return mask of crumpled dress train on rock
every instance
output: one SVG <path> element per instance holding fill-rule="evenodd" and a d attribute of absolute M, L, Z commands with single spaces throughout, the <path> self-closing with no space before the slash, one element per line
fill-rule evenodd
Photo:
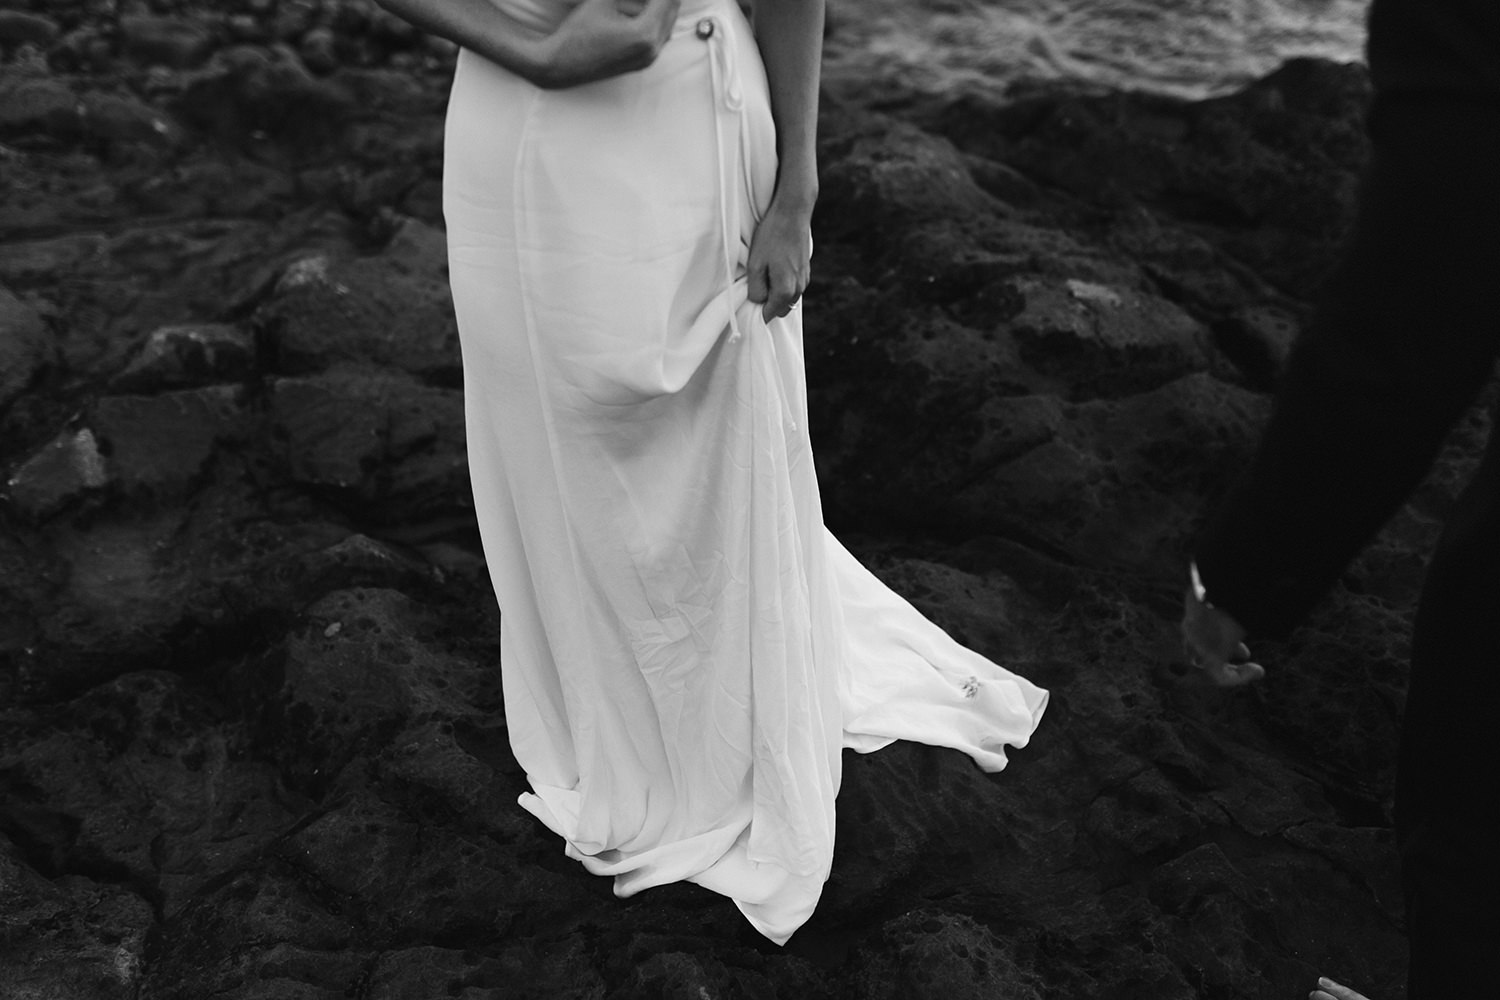
<path fill-rule="evenodd" d="M 776 150 L 764 72 L 748 26 L 731 0 L 686 0 L 673 36 L 650 69 L 571 89 L 545 92 L 468 52 L 461 53 L 448 113 L 444 191 L 453 296 L 462 338 L 470 466 L 481 533 L 502 616 L 502 683 L 511 745 L 533 788 L 520 803 L 565 840 L 568 854 L 597 874 L 613 876 L 618 895 L 687 879 L 730 897 L 763 935 L 782 943 L 811 915 L 831 867 L 842 746 L 868 752 L 899 738 L 958 748 L 988 771 L 1005 766 L 1004 745 L 1025 746 L 1045 707 L 1048 693 L 956 643 L 862 567 L 824 528 L 807 431 L 800 313 L 766 323 L 746 297 L 744 270 L 750 235 L 773 190 Z M 562 10 L 505 0 L 513 15 L 546 27 Z"/>

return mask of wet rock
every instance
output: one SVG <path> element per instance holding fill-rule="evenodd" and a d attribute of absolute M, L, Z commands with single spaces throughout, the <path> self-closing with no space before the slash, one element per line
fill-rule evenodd
<path fill-rule="evenodd" d="M 141 143 L 168 148 L 176 146 L 184 140 L 181 128 L 168 117 L 150 105 L 130 96 L 111 94 L 91 94 L 84 97 L 84 121 L 82 127 L 91 138 L 128 143 Z"/>
<path fill-rule="evenodd" d="M 1002 208 L 973 181 L 966 161 L 950 143 L 897 120 L 875 116 L 855 120 L 848 133 L 824 140 L 839 150 L 820 180 L 820 212 L 836 225 L 842 222 L 879 231 L 932 220 L 955 219 L 981 221 Z"/>
<path fill-rule="evenodd" d="M 126 15 L 119 19 L 119 39 L 122 52 L 129 57 L 143 63 L 161 65 L 174 69 L 189 69 L 201 65 L 210 55 L 214 46 L 213 36 L 199 25 L 184 19 L 143 15 Z"/>
<path fill-rule="evenodd" d="M 294 43 L 313 27 L 318 17 L 318 4 L 311 0 L 285 0 L 277 4 L 272 29 L 276 37 L 285 42 Z"/>
<path fill-rule="evenodd" d="M 56 21 L 44 15 L 17 10 L 0 10 L 0 45 L 9 46 L 23 44 L 29 44 L 45 47 L 49 45 L 59 37 L 61 29 Z"/>
<path fill-rule="evenodd" d="M 1266 903 L 1264 892 L 1257 889 L 1243 873 L 1236 869 L 1218 845 L 1209 843 L 1181 855 L 1156 869 L 1152 876 L 1150 891 L 1152 902 L 1165 912 L 1190 917 L 1192 909 L 1217 893 L 1227 893 L 1243 901 L 1261 900 Z"/>
<path fill-rule="evenodd" d="M 181 140 L 180 132 L 172 122 L 158 110 L 130 95 L 106 92 L 80 92 L 61 80 L 51 77 L 30 77 L 18 74 L 0 74 L 0 135 L 13 134 L 45 135 L 70 144 L 108 142 L 143 143 L 170 147 Z"/>
<path fill-rule="evenodd" d="M 255 321 L 265 335 L 270 362 L 280 373 L 297 374 L 319 371 L 339 363 L 388 366 L 456 386 L 460 374 L 457 333 L 446 275 L 446 244 L 442 232 L 408 219 L 380 254 L 344 260 L 324 254 L 307 256 L 287 267 L 269 300 L 257 311 Z"/>
<path fill-rule="evenodd" d="M 1166 572 L 1182 558 L 1207 484 L 1247 458 L 1267 408 L 1263 398 L 1203 374 L 1189 375 L 1142 394 L 1069 405 L 1051 394 L 991 395 L 981 366 L 962 382 L 934 377 L 915 361 L 878 375 L 878 384 L 901 390 L 888 399 L 878 389 L 862 394 L 852 388 L 813 401 L 813 421 L 837 407 L 836 430 L 824 431 L 825 502 L 840 515 L 867 524 L 908 523 L 946 536 L 986 534 L 1031 538 L 1090 566 L 1130 563 Z"/>
<path fill-rule="evenodd" d="M 868 911 L 906 884 L 947 885 L 980 867 L 982 856 L 1008 853 L 1028 834 L 1027 823 L 1009 830 L 1005 819 L 1014 815 L 1007 802 L 1003 782 L 992 784 L 957 752 L 897 743 L 867 757 L 847 755 L 837 823 L 841 853 L 818 911 L 822 918 L 836 925 Z"/>
<path fill-rule="evenodd" d="M 965 491 L 975 504 L 968 516 L 979 520 L 991 510 L 1028 525 L 1043 525 L 1041 537 L 1090 566 L 1128 563 L 1170 574 L 1191 534 L 1206 483 L 1247 459 L 1267 408 L 1264 400 L 1204 375 L 1190 375 L 1149 393 L 1120 400 L 1098 400 L 1064 411 L 1067 418 L 1054 437 L 973 479 Z"/>
<path fill-rule="evenodd" d="M 53 360 L 53 352 L 42 317 L 35 309 L 0 286 L 0 412 L 10 405 Z"/>
<path fill-rule="evenodd" d="M 1260 857 L 1244 856 L 1230 863 L 1228 853 L 1209 843 L 1176 858 L 1152 874 L 1148 893 L 1166 909 L 1140 909 L 1143 933 L 1192 979 L 1201 991 L 1251 996 L 1267 979 L 1306 984 L 1330 968 L 1349 968 L 1350 954 L 1344 945 L 1327 939 L 1316 927 L 1340 924 L 1366 942 L 1386 942 L 1385 946 L 1367 954 L 1361 973 L 1367 980 L 1396 981 L 1402 961 L 1400 937 L 1386 917 L 1373 911 L 1367 891 L 1334 878 L 1323 860 L 1307 854 L 1274 852 Z M 1277 940 L 1297 940 L 1299 947 L 1289 951 L 1276 947 Z M 1308 893 L 1308 885 L 1319 885 L 1318 892 Z"/>
<path fill-rule="evenodd" d="M 422 946 L 383 953 L 372 968 L 366 989 L 369 1000 L 406 1000 L 431 993 L 440 982 L 446 995 L 465 1000 L 479 1000 L 512 981 L 511 976 L 522 970 L 511 968 L 491 957 L 473 952 L 429 946 Z"/>
<path fill-rule="evenodd" d="M 125 368 L 112 381 L 111 390 L 123 393 L 143 393 L 245 380 L 254 371 L 256 356 L 253 336 L 235 325 L 204 323 L 165 326 L 153 331 Z"/>
<path fill-rule="evenodd" d="M 1262 390 L 1273 389 L 1302 327 L 1297 318 L 1286 310 L 1273 305 L 1258 304 L 1241 307 L 1215 327 L 1213 333 L 1215 346 L 1237 366 L 1252 386 Z"/>
<path fill-rule="evenodd" d="M 182 491 L 194 486 L 219 447 L 245 441 L 252 432 L 252 420 L 244 404 L 243 391 L 235 386 L 211 386 L 204 388 L 163 393 L 155 396 L 107 396 L 97 401 L 88 419 L 108 457 L 111 479 L 126 491 L 144 491 L 159 495 Z"/>
<path fill-rule="evenodd" d="M 735 988 L 728 972 L 722 963 L 706 957 L 699 957 L 679 952 L 651 954 L 633 969 L 631 978 L 624 988 L 628 996 L 647 996 L 660 997 L 664 1000 L 695 1000 L 700 997 L 722 995 Z"/>
<path fill-rule="evenodd" d="M 1273 758 L 1258 756 L 1247 752 L 1231 755 L 1219 745 L 1210 752 L 1218 761 L 1204 776 L 1202 784 L 1207 790 L 1207 799 L 1220 809 L 1236 828 L 1257 837 L 1274 836 L 1300 824 L 1333 820 L 1338 815 L 1319 783 L 1282 765 Z"/>
<path fill-rule="evenodd" d="M 65 269 L 83 267 L 104 257 L 108 251 L 108 238 L 98 233 L 84 233 L 60 237 L 20 241 L 7 247 L 0 248 L 0 279 L 17 284 L 33 285 L 48 275 L 59 273 Z"/>
<path fill-rule="evenodd" d="M 311 877 L 274 857 L 261 857 L 205 887 L 189 904 L 165 921 L 162 934 L 148 956 L 148 967 L 142 983 L 143 995 L 173 1000 L 221 994 L 246 997 L 327 998 L 339 996 L 359 978 L 360 966 L 370 957 L 355 945 L 356 925 Z"/>
<path fill-rule="evenodd" d="M 115 48 L 104 30 L 97 26 L 84 25 L 68 32 L 55 44 L 49 53 L 50 60 L 55 67 L 62 69 L 100 73 L 106 72 L 112 68 L 115 55 Z"/>
<path fill-rule="evenodd" d="M 276 514 L 266 509 L 264 496 L 218 471 L 191 503 L 127 502 L 108 507 L 91 517 L 51 522 L 47 550 L 57 561 L 57 586 L 42 599 L 35 619 L 34 654 L 20 661 L 19 684 L 29 698 L 65 697 L 131 670 L 170 667 L 188 670 L 257 642 L 262 630 L 290 620 L 302 606 L 333 587 L 354 583 L 420 580 L 416 572 L 401 573 L 338 546 L 352 534 L 349 529 L 324 522 L 312 506 L 290 519 L 294 498 L 283 498 Z"/>
<path fill-rule="evenodd" d="M 69 522 L 51 538 L 51 548 L 66 570 L 65 582 L 39 621 L 38 657 L 23 666 L 22 682 L 28 696 L 38 699 L 66 697 L 127 671 L 168 663 L 172 656 L 171 631 L 182 622 L 186 590 L 198 581 L 183 576 L 174 561 L 172 543 L 187 519 L 170 506 L 155 511 L 88 522 L 82 529 Z"/>
<path fill-rule="evenodd" d="M 964 151 L 989 156 L 1090 202 L 1112 206 L 1142 204 L 1213 233 L 1213 239 L 1283 290 L 1299 296 L 1310 296 L 1325 273 L 1349 223 L 1358 175 L 1369 153 L 1362 122 L 1370 91 L 1364 67 L 1295 59 L 1265 79 L 1231 96 L 1200 102 L 1183 102 L 1149 94 L 1043 95 L 1006 104 L 967 94 L 930 113 L 930 124 Z"/>
<path fill-rule="evenodd" d="M 12 520 L 6 532 L 0 532 L 0 704 L 14 705 L 21 703 L 17 686 L 20 663 L 36 653 L 33 645 L 37 632 L 37 622 L 57 588 L 63 568 L 53 557 L 42 537 Z"/>
<path fill-rule="evenodd" d="M 516 809 L 515 799 L 523 782 L 518 768 L 512 768 L 503 782 L 494 769 L 466 750 L 451 723 L 430 721 L 419 723 L 398 735 L 376 761 L 376 773 L 381 785 L 381 795 L 389 801 L 404 804 L 425 815 L 443 815 L 465 826 L 472 826 L 506 843 L 530 834 L 533 821 Z M 497 734 L 503 744 L 504 733 Z"/>
<path fill-rule="evenodd" d="M 34 132 L 71 135 L 79 131 L 79 121 L 84 113 L 80 96 L 66 84 L 54 78 L 34 76 L 7 70 L 0 73 L 0 135 Z"/>
<path fill-rule="evenodd" d="M 460 833 L 441 825 L 415 823 L 376 800 L 348 799 L 303 828 L 277 848 L 284 856 L 348 897 L 364 903 L 372 925 L 380 928 L 387 941 L 460 940 L 507 933 L 531 900 L 528 883 L 535 883 L 518 870 L 514 857 L 487 838 Z M 546 916 L 544 910 L 524 915 L 527 920 Z"/>
<path fill-rule="evenodd" d="M 260 849 L 291 823 L 305 804 L 278 784 L 274 770 L 261 762 L 244 760 L 244 736 L 219 716 L 212 704 L 186 689 L 178 676 L 158 671 L 123 675 L 72 701 L 59 723 L 47 725 L 39 718 L 21 729 L 29 737 L 23 750 L 0 752 L 0 798 L 12 829 L 43 851 L 56 870 L 93 872 L 97 877 L 123 879 L 172 914 L 204 883 Z"/>
<path fill-rule="evenodd" d="M 331 19 L 333 28 L 342 35 L 355 36 L 365 33 L 381 8 L 365 0 L 350 0 L 336 4 Z"/>
<path fill-rule="evenodd" d="M 349 94 L 336 83 L 314 79 L 294 52 L 279 48 L 265 49 L 247 44 L 216 52 L 211 60 L 184 80 L 183 87 L 173 106 L 181 120 L 221 141 L 243 148 L 262 147 L 268 138 L 279 144 L 279 152 L 294 159 L 305 159 L 338 143 L 355 110 Z"/>
<path fill-rule="evenodd" d="M 269 537 L 250 558 L 230 556 L 217 576 L 224 605 L 243 617 L 286 615 L 289 609 L 300 609 L 330 591 L 355 587 L 387 587 L 423 593 L 438 582 L 442 575 L 428 562 L 404 550 L 369 537 L 329 525 L 316 532 L 305 532 L 301 537 L 280 535 L 263 524 L 254 526 Z"/>
<path fill-rule="evenodd" d="M 0 938 L 4 943 L 7 993 L 16 997 L 73 998 L 80 1000 L 109 1000 L 134 993 L 141 981 L 145 938 L 154 921 L 150 903 L 125 887 L 76 875 L 46 878 L 30 867 L 12 842 L 0 834 Z"/>
<path fill-rule="evenodd" d="M 486 1000 L 523 982 L 537 995 L 562 1000 L 580 1000 L 605 995 L 605 983 L 591 966 L 590 956 L 574 943 L 542 943 L 529 940 L 508 946 L 497 958 L 472 949 L 460 950 L 430 946 L 404 948 L 382 954 L 372 968 L 367 988 L 369 1000 L 403 1000 L 431 994 L 436 983 L 443 984 L 442 994 L 465 1000 Z"/>
<path fill-rule="evenodd" d="M 381 404 L 396 387 L 392 382 L 355 376 L 308 379 L 282 379 L 272 383 L 270 412 L 273 437 L 285 441 L 287 470 L 295 482 L 354 490 L 369 481 L 368 494 L 374 494 L 373 479 L 385 451 L 386 421 Z M 402 389 L 412 388 L 407 384 L 399 384 Z"/>
<path fill-rule="evenodd" d="M 1011 321 L 1023 361 L 1044 375 L 1064 375 L 1071 393 L 1086 397 L 1113 396 L 1147 389 L 1206 367 L 1202 328 L 1179 308 L 1169 302 L 1131 290 L 1079 279 L 1054 282 L 1023 279 L 1017 283 L 1017 293 L 1026 301 L 1023 310 Z"/>
<path fill-rule="evenodd" d="M 354 759 L 377 754 L 411 723 L 433 718 L 451 721 L 475 715 L 470 694 L 483 679 L 480 667 L 434 648 L 423 640 L 441 629 L 430 612 L 398 591 L 358 589 L 331 593 L 307 609 L 307 625 L 289 635 L 285 642 L 255 664 L 236 683 L 248 699 L 260 739 L 297 787 L 320 793 Z"/>
<path fill-rule="evenodd" d="M 298 46 L 299 55 L 310 70 L 318 74 L 328 74 L 337 69 L 341 63 L 339 56 L 336 36 L 330 27 L 314 28 L 303 35 Z"/>
<path fill-rule="evenodd" d="M 1383 908 L 1393 923 L 1402 921 L 1404 908 L 1399 877 L 1399 863 L 1393 831 L 1386 827 L 1353 828 L 1326 822 L 1309 822 L 1288 829 L 1283 835 L 1288 841 L 1319 854 L 1366 887 L 1369 893 Z"/>
<path fill-rule="evenodd" d="M 270 385 L 270 430 L 289 478 L 294 482 L 346 492 L 381 521 L 396 522 L 466 509 L 469 505 L 462 399 L 459 391 L 427 387 L 404 378 L 344 372 L 304 378 L 279 378 Z"/>
<path fill-rule="evenodd" d="M 94 432 L 87 427 L 62 432 L 34 455 L 19 465 L 6 480 L 6 494 L 9 504 L 25 517 L 35 520 L 44 519 L 71 503 L 106 485 L 110 481 L 107 464 Z"/>
<path fill-rule="evenodd" d="M 1107 857 L 1138 856 L 1173 847 L 1197 836 L 1222 820 L 1217 810 L 1191 796 L 1155 770 L 1141 770 L 1119 786 L 1107 789 L 1089 806 L 1081 825 Z"/>
<path fill-rule="evenodd" d="M 950 913 L 917 911 L 891 922 L 882 930 L 888 951 L 862 970 L 860 995 L 876 1000 L 907 998 L 982 1000 L 999 996 L 1038 1000 L 1045 995 L 1036 977 L 1021 967 L 995 934 L 969 917 Z"/>
<path fill-rule="evenodd" d="M 1359 826 L 1376 826 L 1390 821 L 1400 714 L 1409 667 L 1411 607 L 1393 608 L 1379 601 L 1335 590 L 1295 641 L 1277 650 L 1282 681 L 1266 690 L 1266 710 L 1272 730 L 1298 748 L 1299 755 L 1318 769 L 1314 773 L 1335 775 L 1345 814 Z M 1291 818 L 1283 816 L 1282 829 Z"/>
<path fill-rule="evenodd" d="M 225 22 L 226 29 L 231 39 L 238 42 L 263 43 L 269 39 L 269 33 L 265 26 L 256 18 L 249 14 L 232 14 Z"/>

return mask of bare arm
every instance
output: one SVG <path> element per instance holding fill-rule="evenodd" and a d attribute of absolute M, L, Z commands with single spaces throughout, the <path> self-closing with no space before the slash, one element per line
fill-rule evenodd
<path fill-rule="evenodd" d="M 451 40 L 539 86 L 550 88 L 568 87 L 641 69 L 653 63 L 670 32 L 680 0 L 649 0 L 637 11 L 621 11 L 614 0 L 583 0 L 551 34 L 542 34 L 526 27 L 486 0 L 375 0 L 382 7 L 427 32 Z"/>
<path fill-rule="evenodd" d="M 810 214 L 817 195 L 816 133 L 821 53 L 825 14 L 825 0 L 753 0 L 753 22 L 756 39 L 767 73 L 777 137 L 779 164 L 776 198 L 792 202 Z"/>
<path fill-rule="evenodd" d="M 810 222 L 818 191 L 816 132 L 821 52 L 826 0 L 754 0 L 753 21 L 756 39 L 766 70 L 777 138 L 778 172 L 772 202 L 753 237 L 748 264 L 748 292 L 750 300 L 762 304 L 764 318 L 785 316 L 795 305 L 810 279 Z"/>

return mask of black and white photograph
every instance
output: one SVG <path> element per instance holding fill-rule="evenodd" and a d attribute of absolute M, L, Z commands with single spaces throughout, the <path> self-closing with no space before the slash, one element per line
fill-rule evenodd
<path fill-rule="evenodd" d="M 0 0 L 0 1000 L 1467 1000 L 1500 995 L 1500 749 L 1500 434 L 1500 0 Z"/>

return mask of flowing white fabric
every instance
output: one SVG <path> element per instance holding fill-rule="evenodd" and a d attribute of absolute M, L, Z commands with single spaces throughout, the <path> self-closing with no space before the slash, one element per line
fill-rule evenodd
<path fill-rule="evenodd" d="M 799 312 L 767 324 L 745 294 L 749 237 L 773 190 L 776 147 L 764 72 L 748 26 L 732 0 L 686 0 L 673 37 L 650 69 L 577 88 L 545 92 L 467 51 L 461 55 L 448 111 L 444 184 L 452 289 L 462 339 L 470 467 L 481 534 L 502 614 L 502 684 L 511 744 L 534 789 L 520 803 L 560 836 L 589 871 L 613 877 L 619 896 L 685 878 L 730 897 L 764 936 L 782 943 L 811 915 L 831 866 L 842 746 L 870 752 L 898 737 L 958 748 L 992 772 L 1005 766 L 1004 745 L 1024 747 L 1043 713 L 1048 693 L 956 643 L 863 568 L 824 528 L 808 437 Z M 542 26 L 564 10 L 533 2 L 517 15 Z"/>

